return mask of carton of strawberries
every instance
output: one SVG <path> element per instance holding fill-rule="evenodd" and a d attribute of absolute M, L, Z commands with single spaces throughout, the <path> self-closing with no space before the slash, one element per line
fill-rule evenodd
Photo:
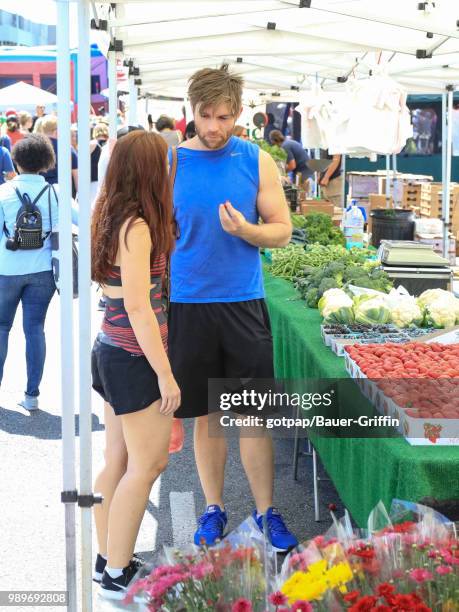
<path fill-rule="evenodd" d="M 347 358 L 352 365 L 348 372 L 358 372 L 357 376 L 368 379 L 367 389 L 373 384 L 373 394 L 372 399 L 380 412 L 398 419 L 400 423 L 399 428 L 411 444 L 459 444 L 459 343 L 446 345 L 435 343 L 410 342 L 405 344 L 355 344 L 346 348 Z"/>

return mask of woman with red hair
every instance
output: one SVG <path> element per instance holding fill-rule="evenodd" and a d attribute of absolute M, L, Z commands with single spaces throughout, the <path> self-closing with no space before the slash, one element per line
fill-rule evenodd
<path fill-rule="evenodd" d="M 92 354 L 93 388 L 105 399 L 105 420 L 106 438 L 105 465 L 97 477 L 94 488 L 103 495 L 103 503 L 94 508 L 99 548 L 93 579 L 101 582 L 101 595 L 111 599 L 123 599 L 126 588 L 138 569 L 139 560 L 133 556 L 135 543 L 152 486 L 167 464 L 173 414 L 180 405 L 180 391 L 174 378 L 167 354 L 167 322 L 162 300 L 162 286 L 166 265 L 174 244 L 171 192 L 167 164 L 167 146 L 161 136 L 143 131 L 135 131 L 120 139 L 113 149 L 102 189 L 96 203 L 92 221 L 92 278 L 102 286 L 106 304 L 102 328 L 95 342 Z"/>

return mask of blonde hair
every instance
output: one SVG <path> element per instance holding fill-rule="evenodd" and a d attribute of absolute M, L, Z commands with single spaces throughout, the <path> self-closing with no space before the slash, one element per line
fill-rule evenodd
<path fill-rule="evenodd" d="M 224 64 L 218 69 L 207 68 L 202 69 L 193 74 L 189 80 L 188 96 L 193 110 L 199 105 L 201 108 L 214 107 L 220 104 L 228 104 L 234 117 L 238 115 L 242 107 L 242 100 L 243 80 L 242 76 L 229 72 L 228 65 Z"/>
<path fill-rule="evenodd" d="M 57 129 L 57 119 L 58 118 L 53 115 L 47 115 L 43 117 L 40 127 L 41 129 L 41 133 L 48 135 L 53 134 Z"/>
<path fill-rule="evenodd" d="M 108 138 L 109 134 L 108 128 L 106 124 L 102 123 L 99 123 L 94 127 L 93 132 L 93 138 L 97 139 L 101 137 L 103 137 Z"/>
<path fill-rule="evenodd" d="M 28 122 L 32 120 L 32 116 L 29 112 L 25 111 L 20 111 L 18 114 L 19 123 L 22 128 L 24 128 Z"/>
<path fill-rule="evenodd" d="M 45 117 L 43 115 L 42 117 L 38 117 L 36 121 L 35 122 L 33 129 L 33 133 L 43 134 L 42 125 L 43 121 Z"/>

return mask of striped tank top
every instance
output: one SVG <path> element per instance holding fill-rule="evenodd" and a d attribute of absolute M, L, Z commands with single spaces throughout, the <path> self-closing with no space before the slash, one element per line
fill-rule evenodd
<path fill-rule="evenodd" d="M 124 349 L 133 355 L 144 355 L 139 345 L 125 309 L 123 298 L 110 298 L 104 294 L 105 310 L 99 340 L 113 346 Z M 150 294 L 151 305 L 158 321 L 162 342 L 167 352 L 167 338 L 168 334 L 166 308 L 162 298 L 163 294 L 162 290 L 166 266 L 166 257 L 162 254 L 152 262 L 150 271 L 152 288 Z M 108 286 L 122 286 L 120 268 L 114 265 L 105 283 Z"/>

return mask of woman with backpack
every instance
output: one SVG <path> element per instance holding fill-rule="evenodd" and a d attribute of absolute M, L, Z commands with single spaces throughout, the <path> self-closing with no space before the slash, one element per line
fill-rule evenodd
<path fill-rule="evenodd" d="M 38 410 L 39 388 L 43 373 L 46 351 L 44 326 L 47 310 L 56 288 L 52 271 L 50 234 L 52 225 L 56 226 L 58 222 L 58 206 L 56 193 L 39 173 L 49 170 L 56 162 L 53 148 L 48 138 L 39 134 L 29 134 L 16 143 L 11 154 L 20 174 L 0 187 L 0 386 L 8 348 L 8 339 L 18 306 L 21 301 L 23 314 L 23 326 L 26 342 L 27 386 L 20 405 L 30 411 Z M 77 224 L 77 212 L 72 208 L 73 221 Z"/>

